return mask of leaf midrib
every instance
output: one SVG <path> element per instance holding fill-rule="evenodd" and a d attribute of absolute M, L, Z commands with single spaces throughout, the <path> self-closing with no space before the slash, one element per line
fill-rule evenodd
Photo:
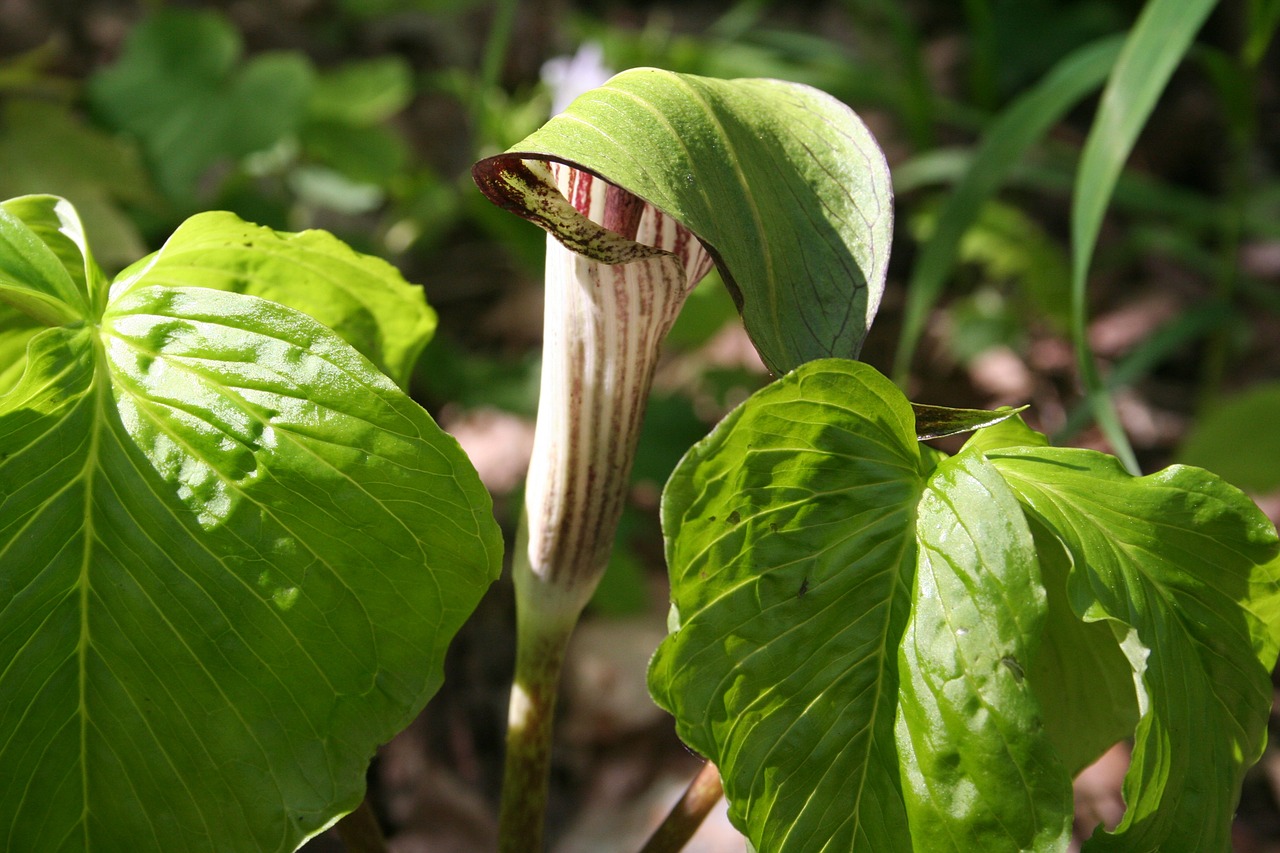
<path fill-rule="evenodd" d="M 93 349 L 94 371 L 89 393 L 93 401 L 89 443 L 81 476 L 84 485 L 83 538 L 80 572 L 77 580 L 80 615 L 80 634 L 77 644 L 78 690 L 78 713 L 80 728 L 80 771 L 82 799 L 80 821 L 85 851 L 91 849 L 88 818 L 90 797 L 88 750 L 87 655 L 92 636 L 89 622 L 90 574 L 93 546 L 95 540 L 93 499 L 95 479 L 98 470 L 102 434 L 109 422 L 106 410 L 107 402 L 110 398 L 110 379 L 105 350 L 100 334 L 89 335 Z"/>

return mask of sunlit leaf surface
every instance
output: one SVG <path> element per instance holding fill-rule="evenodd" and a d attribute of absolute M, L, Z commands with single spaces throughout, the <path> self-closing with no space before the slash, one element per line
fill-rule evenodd
<path fill-rule="evenodd" d="M 1134 737 L 1134 764 L 1125 786 L 1129 810 L 1116 834 L 1096 836 L 1089 845 L 1106 850 L 1224 851 L 1244 769 L 1259 757 L 1271 703 L 1269 674 L 1280 642 L 1280 566 L 1275 529 L 1246 497 L 1204 470 L 1176 467 L 1140 480 L 1128 476 L 1116 459 L 1095 452 L 1052 448 L 1014 417 L 980 432 L 950 460 L 917 450 L 911 407 L 893 385 L 865 364 L 827 359 L 806 365 L 753 395 L 683 459 L 664 492 L 663 519 L 672 584 L 671 632 L 654 657 L 649 683 L 656 700 L 675 714 L 680 736 L 720 767 L 733 820 L 760 850 L 1066 850 L 1071 823 L 1070 777 L 1119 738 Z"/>
<path fill-rule="evenodd" d="M 192 216 L 176 230 L 160 251 L 121 274 L 120 278 L 127 282 L 140 275 L 145 283 L 206 287 L 263 297 L 306 313 L 331 328 L 404 388 L 417 358 L 436 326 L 435 312 L 426 304 L 421 288 L 407 284 L 392 266 L 379 258 L 359 254 L 323 230 L 284 233 L 244 222 L 228 212 L 213 212 Z"/>
<path fill-rule="evenodd" d="M 902 753 L 904 790 L 916 851 L 1062 851 L 1070 838 L 1073 811 L 1070 780 L 1043 726 L 1041 706 L 1027 674 L 1039 654 L 1047 606 L 1031 532 L 1010 489 L 978 451 L 970 451 L 941 462 L 929 480 L 919 506 L 916 532 L 920 544 L 911 616 L 900 649 L 901 689 L 898 711 L 898 746 Z"/>
<path fill-rule="evenodd" d="M 822 361 L 805 367 L 768 387 L 729 417 L 683 461 L 666 488 L 663 511 L 672 581 L 674 631 L 660 647 L 651 666 L 650 685 L 656 700 L 675 714 L 681 738 L 719 764 L 733 818 L 760 850 L 910 850 L 894 732 L 898 687 L 897 648 L 908 618 L 915 553 L 914 517 L 923 482 L 910 405 L 886 379 L 858 362 Z"/>
<path fill-rule="evenodd" d="M 1126 474 L 1114 458 L 1088 450 L 1038 448 L 995 452 L 990 458 L 1031 513 L 1057 533 L 1076 565 L 1067 582 L 1067 594 L 1076 613 L 1087 621 L 1111 621 L 1138 682 L 1140 717 L 1136 732 L 1132 765 L 1125 782 L 1126 814 L 1115 835 L 1097 834 L 1085 849 L 1218 851 L 1229 849 L 1229 830 L 1245 768 L 1260 756 L 1273 693 L 1268 673 L 1277 656 L 1275 606 L 1280 592 L 1280 570 L 1275 529 L 1245 496 L 1206 471 L 1177 466 L 1141 479 Z"/>
<path fill-rule="evenodd" d="M 102 315 L 44 329 L 33 338 L 27 372 L 0 404 L 0 753 L 0 847 L 7 850 L 288 851 L 359 802 L 372 751 L 410 721 L 441 682 L 444 647 L 498 571 L 501 544 L 486 494 L 458 445 L 362 356 L 315 320 L 266 299 L 141 277 L 118 287 Z"/>

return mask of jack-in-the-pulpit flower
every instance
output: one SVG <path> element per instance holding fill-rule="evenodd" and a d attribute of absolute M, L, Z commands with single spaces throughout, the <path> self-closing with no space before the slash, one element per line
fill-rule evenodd
<path fill-rule="evenodd" d="M 540 397 L 532 460 L 526 486 L 526 533 L 518 547 L 516 577 L 521 599 L 539 598 L 539 609 L 574 619 L 587 601 L 606 565 L 625 496 L 643 414 L 661 344 L 691 288 L 712 268 L 711 256 L 689 230 L 638 197 L 589 173 L 563 164 L 535 161 L 506 162 L 508 187 L 522 187 L 526 215 L 552 227 L 547 243 L 543 359 Z"/>
<path fill-rule="evenodd" d="M 892 189 L 883 157 L 867 129 L 845 105 L 810 87 L 770 80 L 725 81 L 635 68 L 580 96 L 559 116 L 508 152 L 476 163 L 472 175 L 490 200 L 548 230 L 543 376 L 533 458 L 527 481 L 525 516 L 513 560 L 517 597 L 517 663 L 510 705 L 500 850 L 538 849 L 545 803 L 551 726 L 559 667 L 573 626 L 606 567 L 626 489 L 659 347 L 690 290 L 716 262 L 763 362 L 779 376 L 815 358 L 855 357 L 880 301 L 891 233 Z"/>
<path fill-rule="evenodd" d="M 541 833 L 548 767 L 551 723 L 560 666 L 570 633 L 606 567 L 624 501 L 646 403 L 660 347 L 690 289 L 712 266 L 711 256 L 689 230 L 637 196 L 584 171 L 559 163 L 498 157 L 476 173 L 489 196 L 548 229 L 541 388 L 532 459 L 526 483 L 525 513 L 512 565 L 517 594 L 517 661 L 509 712 L 501 829 L 503 853 L 520 849 Z"/>

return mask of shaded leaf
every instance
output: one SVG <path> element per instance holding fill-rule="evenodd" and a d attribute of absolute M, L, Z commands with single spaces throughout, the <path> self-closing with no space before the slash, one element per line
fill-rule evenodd
<path fill-rule="evenodd" d="M 576 99 L 566 111 L 501 156 L 480 162 L 475 168 L 476 181 L 495 203 L 511 208 L 503 184 L 522 158 L 562 161 L 598 175 L 646 201 L 691 230 L 710 249 L 741 312 L 746 328 L 766 364 L 777 374 L 819 357 L 855 357 L 879 304 L 889 252 L 892 220 L 892 189 L 883 155 L 862 122 L 846 107 L 826 94 L 802 85 L 762 79 L 718 80 L 651 69 L 632 69 Z"/>
<path fill-rule="evenodd" d="M 1073 560 L 1059 539 L 1038 518 L 1028 518 L 1048 604 L 1039 648 L 1026 671 L 1040 701 L 1040 716 L 1045 730 L 1067 770 L 1072 776 L 1097 759 L 1108 747 L 1132 734 L 1139 717 L 1133 675 L 1109 623 L 1082 621 L 1072 610 L 1066 584 Z M 977 432 L 966 442 L 964 450 L 979 450 L 988 454 L 1018 447 L 1048 447 L 1048 440 L 1016 416 Z"/>
<path fill-rule="evenodd" d="M 1026 406 L 1016 409 L 1005 407 L 996 411 L 943 407 L 912 403 L 912 408 L 915 418 L 915 429 L 918 440 L 927 440 L 977 430 L 997 424 L 1025 410 Z"/>
<path fill-rule="evenodd" d="M 308 119 L 333 121 L 351 125 L 369 126 L 390 118 L 407 106 L 414 94 L 412 68 L 401 56 L 389 55 L 363 61 L 351 62 L 319 76 L 310 94 L 307 109 Z"/>
<path fill-rule="evenodd" d="M 100 261 L 111 269 L 119 269 L 146 251 L 136 227 L 120 207 L 120 202 L 149 202 L 154 196 L 136 149 L 120 138 L 108 135 L 79 121 L 65 106 L 54 103 L 16 99 L 0 103 L 0 199 L 35 193 L 51 193 L 69 200 L 76 208 L 95 247 Z"/>
<path fill-rule="evenodd" d="M 15 385 L 25 369 L 26 361 L 26 349 L 30 339 L 44 327 L 27 315 L 6 304 L 0 303 L 0 395 L 6 393 Z"/>
<path fill-rule="evenodd" d="M 1280 488 L 1280 428 L 1280 383 L 1273 382 L 1256 386 L 1234 398 L 1223 402 L 1196 421 L 1178 453 L 1178 461 L 1211 470 L 1237 487 L 1257 492 L 1268 492 Z"/>
<path fill-rule="evenodd" d="M 1041 570 L 1041 579 L 1049 597 L 1040 648 L 1026 671 L 1040 701 L 1042 724 L 1064 766 L 1073 777 L 1098 758 L 1112 745 L 1131 736 L 1139 721 L 1138 699 L 1132 670 L 1123 653 L 1116 633 L 1108 622 L 1083 622 L 1072 609 L 1067 584 L 1073 561 L 1060 540 L 1037 519 L 1029 519 Z"/>

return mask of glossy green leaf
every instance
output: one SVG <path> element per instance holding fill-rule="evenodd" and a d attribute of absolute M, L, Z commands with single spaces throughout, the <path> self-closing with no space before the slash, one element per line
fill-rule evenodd
<path fill-rule="evenodd" d="M 731 414 L 681 462 L 664 492 L 663 517 L 672 580 L 673 630 L 653 658 L 648 682 L 656 701 L 675 715 L 681 739 L 719 765 L 734 822 L 760 851 L 910 850 L 894 734 L 898 687 L 897 648 L 907 621 L 915 551 L 914 514 L 924 484 L 911 409 L 896 387 L 874 370 L 856 362 L 825 360 L 808 364 L 762 390 Z"/>
<path fill-rule="evenodd" d="M 1199 419 L 1193 426 L 1178 453 L 1178 461 L 1211 470 L 1237 487 L 1261 493 L 1280 489 L 1280 429 L 1275 428 L 1280 421 L 1280 381 L 1259 385 L 1233 398 L 1226 400 Z"/>
<path fill-rule="evenodd" d="M 50 325 L 82 322 L 92 314 L 89 281 L 100 290 L 103 276 L 87 252 L 83 229 L 76 211 L 63 199 L 46 195 L 34 195 L 14 198 L 0 203 L 0 395 L 15 385 L 25 369 L 27 344 L 39 330 Z"/>
<path fill-rule="evenodd" d="M 1086 297 L 1088 274 L 1102 222 L 1123 166 L 1167 82 L 1217 0 L 1149 0 L 1128 37 L 1108 81 L 1082 154 L 1074 190 L 1071 221 L 1072 249 L 1072 335 L 1084 384 L 1096 417 L 1110 444 L 1132 474 L 1140 470 L 1108 392 L 1100 377 L 1087 340 L 1087 310 Z"/>
<path fill-rule="evenodd" d="M 0 396 L 9 391 L 17 382 L 25 369 L 26 361 L 26 348 L 31 338 L 44 327 L 27 315 L 8 305 L 0 302 Z"/>
<path fill-rule="evenodd" d="M 262 54 L 241 63 L 242 45 L 237 31 L 220 15 L 211 11 L 165 9 L 154 13 L 133 29 L 118 62 L 91 77 L 88 92 L 93 106 L 112 126 L 138 137 L 161 188 L 173 199 L 184 202 L 200 195 L 197 184 L 213 165 L 270 147 L 299 126 L 313 83 L 314 70 L 303 54 L 282 52 Z"/>
<path fill-rule="evenodd" d="M 1114 458 L 1091 451 L 1054 449 L 1014 417 L 978 433 L 954 459 L 911 452 L 911 412 L 895 387 L 864 364 L 830 360 L 808 364 L 752 396 L 682 460 L 664 494 L 663 517 L 672 582 L 671 633 L 653 658 L 649 685 L 657 701 L 675 714 L 680 737 L 719 765 L 734 821 L 761 850 L 1063 850 L 1071 837 L 1070 777 L 1118 739 L 1134 737 L 1133 764 L 1124 789 L 1129 809 L 1116 833 L 1095 835 L 1091 850 L 1225 851 L 1243 773 L 1260 755 L 1271 705 L 1270 673 L 1280 647 L 1280 548 L 1274 527 L 1246 497 L 1204 470 L 1181 467 L 1136 480 Z M 883 723 L 886 712 L 897 716 L 893 736 Z"/>
<path fill-rule="evenodd" d="M 1139 718 L 1133 675 L 1109 623 L 1083 621 L 1073 612 L 1067 592 L 1067 580 L 1072 563 L 1060 540 L 1038 519 L 1028 518 L 1040 569 L 1040 577 L 1048 598 L 1040 646 L 1025 671 L 1040 700 L 1040 720 L 1062 763 L 1072 776 L 1097 759 L 1107 748 L 1132 734 Z M 973 434 L 964 449 L 992 453 L 1011 448 L 1049 446 L 1045 436 L 1028 428 L 1017 415 Z"/>
<path fill-rule="evenodd" d="M 499 570 L 501 542 L 484 489 L 459 446 L 366 359 L 317 321 L 272 301 L 183 283 L 175 266 L 164 282 L 147 274 L 119 284 L 98 321 L 47 328 L 31 339 L 27 371 L 0 403 L 0 738 L 0 845 L 10 850 L 289 851 L 359 802 L 372 751 L 410 721 L 440 684 L 445 646 Z M 290 253 L 293 242 L 244 248 L 247 268 L 258 254 Z"/>
<path fill-rule="evenodd" d="M 920 502 L 916 527 L 920 547 L 911 614 L 899 653 L 901 685 L 897 744 L 902 756 L 904 789 L 915 851 L 1064 851 L 1071 836 L 1072 798 L 1070 779 L 1045 729 L 1031 671 L 1039 649 L 1047 607 L 1032 536 L 1012 491 L 979 452 L 972 450 L 942 462 L 928 482 Z"/>
<path fill-rule="evenodd" d="M 1073 776 L 1098 759 L 1108 748 L 1132 735 L 1139 721 L 1138 701 L 1132 670 L 1110 623 L 1082 621 L 1072 609 L 1067 584 L 1073 561 L 1060 540 L 1036 518 L 1030 518 L 1030 523 L 1041 572 L 1041 580 L 1047 593 L 1047 611 L 1039 649 L 1026 672 L 1040 701 L 1042 724 L 1068 774 Z"/>
<path fill-rule="evenodd" d="M 1138 480 L 1125 473 L 1115 458 L 1085 450 L 1026 447 L 988 454 L 1032 515 L 1056 533 L 1071 556 L 1073 566 L 1065 588 L 1075 615 L 1088 622 L 1109 621 L 1135 674 L 1141 718 L 1137 726 L 1132 763 L 1124 788 L 1128 811 L 1114 834 L 1097 833 L 1086 850 L 1224 851 L 1229 847 L 1229 830 L 1245 769 L 1260 756 L 1272 702 L 1269 673 L 1276 660 L 1280 574 L 1275 528 L 1245 496 L 1206 471 L 1178 466 Z"/>
<path fill-rule="evenodd" d="M 82 226 L 73 208 L 64 200 L 48 195 L 18 197 L 0 203 L 0 300 L 17 309 L 42 325 L 57 325 L 88 321 L 92 316 L 90 282 L 101 285 L 101 275 L 88 255 Z"/>
<path fill-rule="evenodd" d="M 418 356 L 435 329 L 436 317 L 420 287 L 407 284 L 396 269 L 382 259 L 357 253 L 327 232 L 315 230 L 296 233 L 279 232 L 243 221 L 228 212 L 212 212 L 191 217 L 176 230 L 160 251 L 122 273 L 120 287 L 147 284 L 181 284 L 248 294 L 275 301 L 306 313 L 331 328 L 405 388 Z"/>
<path fill-rule="evenodd" d="M 1061 60 L 1038 85 L 1004 110 L 988 129 L 966 172 L 946 201 L 935 228 L 913 268 L 907 292 L 907 305 L 895 360 L 895 371 L 900 380 L 906 376 L 929 311 L 938 299 L 954 263 L 963 236 L 1027 150 L 1084 97 L 1101 86 L 1121 47 L 1116 39 L 1109 38 L 1084 46 Z"/>
<path fill-rule="evenodd" d="M 1034 446 L 1047 446 L 1049 442 L 1047 437 L 1029 427 L 1016 412 L 1013 416 L 1002 420 L 984 429 L 975 432 L 964 445 L 964 449 L 976 448 L 985 453 L 1009 447 Z"/>
<path fill-rule="evenodd" d="M 658 208 L 692 231 L 709 248 L 741 312 L 748 332 L 769 368 L 780 374 L 814 358 L 856 356 L 879 304 L 889 254 L 892 220 L 892 189 L 883 155 L 862 122 L 843 103 L 804 85 L 759 79 L 719 80 L 650 69 L 632 69 L 577 99 L 566 111 L 501 156 L 476 164 L 476 181 L 496 203 L 510 206 L 502 177 L 522 159 L 560 160 L 598 175 Z"/>

